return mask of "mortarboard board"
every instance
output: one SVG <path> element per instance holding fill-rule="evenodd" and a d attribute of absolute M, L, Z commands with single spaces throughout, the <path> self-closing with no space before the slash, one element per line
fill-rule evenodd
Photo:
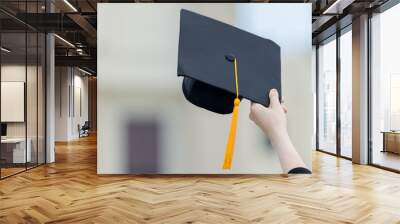
<path fill-rule="evenodd" d="M 241 99 L 245 98 L 265 106 L 269 106 L 269 91 L 274 88 L 281 92 L 281 74 L 280 47 L 274 42 L 205 16 L 182 9 L 180 17 L 180 25 L 178 59 L 178 67 L 177 72 L 178 76 L 184 76 L 182 87 L 185 98 L 193 104 L 213 112 L 221 114 L 228 114 L 233 112 L 231 125 L 225 157 L 224 168 L 230 168 L 236 132 L 238 112 L 238 107 Z"/>
<path fill-rule="evenodd" d="M 255 35 L 219 21 L 182 9 L 180 19 L 179 47 L 178 56 L 178 76 L 184 76 L 182 87 L 186 99 L 195 105 L 214 112 L 222 114 L 228 114 L 232 112 L 233 108 L 232 102 L 235 97 L 235 80 L 233 74 L 233 68 L 232 63 L 224 57 L 230 55 L 234 55 L 238 61 L 238 70 L 239 96 L 266 106 L 270 105 L 268 94 L 271 89 L 275 88 L 281 94 L 281 74 L 280 47 L 272 41 Z"/>

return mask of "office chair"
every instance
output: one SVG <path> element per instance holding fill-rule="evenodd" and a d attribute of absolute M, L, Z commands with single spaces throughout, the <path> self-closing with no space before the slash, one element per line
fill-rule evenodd
<path fill-rule="evenodd" d="M 87 137 L 89 134 L 90 124 L 89 126 L 89 121 L 85 121 L 85 122 L 80 128 L 78 125 L 79 133 L 79 138 L 82 137 Z"/>

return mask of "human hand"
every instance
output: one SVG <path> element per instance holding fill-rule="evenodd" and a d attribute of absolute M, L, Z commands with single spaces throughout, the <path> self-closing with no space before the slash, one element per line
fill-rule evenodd
<path fill-rule="evenodd" d="M 276 89 L 272 89 L 269 94 L 270 104 L 268 108 L 260 104 L 256 103 L 251 103 L 250 115 L 250 119 L 258 125 L 263 131 L 272 141 L 277 138 L 279 138 L 287 134 L 287 122 L 286 117 L 287 109 L 284 105 L 280 103 L 279 98 L 279 94 Z"/>
<path fill-rule="evenodd" d="M 289 137 L 287 130 L 287 120 L 286 118 L 287 108 L 279 102 L 279 95 L 276 89 L 272 89 L 269 94 L 270 104 L 268 108 L 256 103 L 251 103 L 250 115 L 250 119 L 254 121 L 263 131 L 267 135 L 271 141 L 273 148 L 277 151 L 282 168 L 285 173 L 289 173 L 296 168 L 305 168 L 306 166 L 295 148 L 292 143 Z M 308 171 L 303 173 L 310 173 Z"/>

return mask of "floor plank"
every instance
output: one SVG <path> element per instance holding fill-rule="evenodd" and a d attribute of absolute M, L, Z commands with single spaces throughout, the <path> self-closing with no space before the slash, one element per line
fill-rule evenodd
<path fill-rule="evenodd" d="M 56 163 L 40 167 L 0 181 L 0 223 L 400 223 L 400 175 L 368 166 L 354 165 L 349 161 L 318 152 L 314 154 L 312 175 L 287 176 L 283 175 L 187 176 L 134 176 L 126 175 L 100 176 L 96 174 L 96 141 L 94 136 L 65 144 L 56 144 Z"/>

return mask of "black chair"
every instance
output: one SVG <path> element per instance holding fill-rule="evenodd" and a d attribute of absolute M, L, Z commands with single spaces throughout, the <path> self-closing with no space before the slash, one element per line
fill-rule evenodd
<path fill-rule="evenodd" d="M 80 125 L 78 125 L 79 133 L 79 138 L 83 137 L 87 137 L 89 134 L 90 125 L 89 121 L 85 121 L 85 122 L 80 128 Z"/>

